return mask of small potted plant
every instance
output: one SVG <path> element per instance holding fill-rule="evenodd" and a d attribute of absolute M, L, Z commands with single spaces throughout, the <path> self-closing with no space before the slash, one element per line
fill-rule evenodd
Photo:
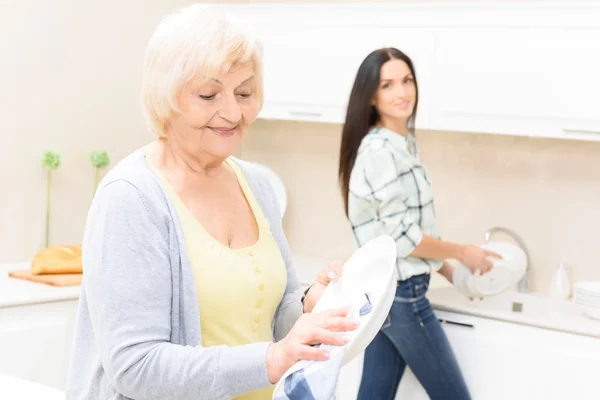
<path fill-rule="evenodd" d="M 61 157 L 59 153 L 55 151 L 49 150 L 43 153 L 41 160 L 42 165 L 47 171 L 47 191 L 46 214 L 45 243 L 45 246 L 48 247 L 49 245 L 50 216 L 50 209 L 51 187 L 51 180 L 52 172 L 61 166 Z"/>
<path fill-rule="evenodd" d="M 90 153 L 90 160 L 92 164 L 96 170 L 95 175 L 94 194 L 96 190 L 99 183 L 100 170 L 106 167 L 110 164 L 110 159 L 108 153 L 104 150 L 97 150 Z"/>

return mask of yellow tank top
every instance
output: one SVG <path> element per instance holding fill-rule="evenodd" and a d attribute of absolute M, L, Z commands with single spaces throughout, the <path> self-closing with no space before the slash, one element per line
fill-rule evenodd
<path fill-rule="evenodd" d="M 228 158 L 227 163 L 234 170 L 239 183 L 256 219 L 259 231 L 258 241 L 253 245 L 238 249 L 232 249 L 219 242 L 210 235 L 187 208 L 167 181 L 156 171 L 167 195 L 175 206 L 182 225 L 185 244 L 193 267 L 199 301 L 202 342 L 203 347 L 222 345 L 235 346 L 259 342 L 273 341 L 272 324 L 275 312 L 283 296 L 287 282 L 287 271 L 279 249 L 273 237 L 268 223 L 241 168 L 233 161 Z M 247 393 L 235 399 L 239 400 L 271 400 L 274 388 L 274 386 Z"/>

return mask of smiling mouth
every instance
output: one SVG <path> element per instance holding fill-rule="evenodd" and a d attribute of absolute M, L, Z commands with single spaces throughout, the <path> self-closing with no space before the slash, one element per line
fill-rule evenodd
<path fill-rule="evenodd" d="M 226 127 L 207 127 L 210 129 L 215 133 L 220 136 L 224 136 L 227 137 L 232 136 L 236 133 L 237 127 L 228 128 Z"/>
<path fill-rule="evenodd" d="M 404 102 L 396 104 L 396 107 L 404 110 L 409 108 L 409 102 Z"/>

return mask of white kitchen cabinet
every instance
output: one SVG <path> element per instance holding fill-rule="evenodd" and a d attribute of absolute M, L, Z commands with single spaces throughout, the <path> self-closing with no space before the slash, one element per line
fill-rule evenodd
<path fill-rule="evenodd" d="M 478 27 L 461 28 L 449 30 L 439 37 L 435 62 L 438 80 L 434 96 L 434 126 L 438 129 L 578 139 L 600 139 L 600 99 L 596 96 L 600 91 L 600 80 L 596 74 L 600 69 L 600 27 L 572 27 L 559 25 L 554 27 L 492 27 L 485 29 Z"/>
<path fill-rule="evenodd" d="M 324 6 L 273 5 L 268 7 L 236 5 L 233 9 L 237 14 L 245 16 L 255 27 L 264 44 L 265 106 L 258 117 L 265 119 L 298 120 L 334 123 L 342 123 L 345 118 L 347 102 L 359 67 L 364 58 L 375 49 L 383 47 L 396 47 L 408 54 L 416 65 L 418 79 L 423 82 L 420 88 L 420 107 L 416 122 L 418 128 L 427 128 L 428 114 L 427 102 L 433 89 L 433 66 L 430 61 L 433 57 L 435 39 L 434 32 L 419 26 L 381 20 L 381 13 L 377 13 L 377 9 L 352 6 L 340 14 L 340 7 Z"/>
<path fill-rule="evenodd" d="M 474 400 L 529 400 L 578 399 L 597 398 L 598 392 L 596 376 L 600 366 L 600 339 L 534 327 L 436 310 L 438 318 L 445 321 L 442 325 L 449 339 Z M 356 400 L 362 371 L 362 354 L 341 370 L 338 387 L 338 400 Z M 399 385 L 396 399 L 429 400 L 428 395 L 408 367 Z"/>
<path fill-rule="evenodd" d="M 231 5 L 231 9 L 244 17 L 255 26 L 265 45 L 265 105 L 259 117 L 265 119 L 294 120 L 339 123 L 344 120 L 348 97 L 360 62 L 375 48 L 393 46 L 405 51 L 414 61 L 420 88 L 420 97 L 416 128 L 585 140 L 600 140 L 600 102 L 597 97 L 600 87 L 597 72 L 600 68 L 600 6 L 591 2 L 569 1 L 470 2 L 448 1 L 443 4 L 418 2 L 354 4 L 307 4 Z"/>
<path fill-rule="evenodd" d="M 474 399 L 494 400 L 499 399 L 525 400 L 579 398 L 593 398 L 598 394 L 597 384 L 593 376 L 600 366 L 600 339 L 517 324 L 440 311 L 435 312 L 440 319 L 447 321 L 443 326 Z M 397 398 L 410 398 L 415 400 L 428 399 L 419 382 L 411 375 L 403 377 Z"/>
<path fill-rule="evenodd" d="M 356 32 L 347 27 L 331 25 L 327 26 L 295 24 L 289 26 L 260 24 L 259 28 L 264 41 L 265 101 L 265 106 L 261 113 L 261 118 L 322 121 L 327 122 L 342 122 L 345 117 L 345 105 L 349 95 L 354 73 L 358 67 L 362 51 L 351 52 L 337 41 L 338 35 L 350 41 L 356 36 Z"/>
<path fill-rule="evenodd" d="M 69 361 L 72 331 L 74 324 L 77 305 L 77 300 L 0 308 L 0 373 L 39 383 L 63 390 Z"/>

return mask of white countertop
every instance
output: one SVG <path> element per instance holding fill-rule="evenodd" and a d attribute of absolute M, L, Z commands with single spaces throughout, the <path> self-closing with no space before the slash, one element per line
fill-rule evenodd
<path fill-rule="evenodd" d="M 450 286 L 431 290 L 426 295 L 434 309 L 513 323 L 581 335 L 600 338 L 600 321 L 589 318 L 583 315 L 572 301 L 552 299 L 541 294 L 529 293 L 506 292 L 499 295 L 486 298 L 481 301 L 477 300 L 473 302 Z M 523 309 L 519 312 L 513 311 L 513 303 L 519 303 Z"/>
<path fill-rule="evenodd" d="M 8 276 L 8 271 L 18 270 L 22 270 L 30 268 L 30 262 L 24 262 L 20 263 L 0 263 L 0 308 L 37 304 L 59 301 L 74 300 L 79 298 L 81 286 L 58 287 L 12 278 Z M 313 283 L 318 273 L 327 265 L 330 260 L 293 255 L 292 257 L 301 285 L 305 287 Z"/>
<path fill-rule="evenodd" d="M 21 270 L 30 268 L 30 262 L 24 262 L 22 263 L 0 263 L 0 308 L 36 304 L 59 301 L 74 300 L 79 298 L 81 286 L 58 287 L 12 278 L 8 276 L 8 272 L 14 270 Z M 307 287 L 314 282 L 318 274 L 332 260 L 315 257 L 309 257 L 293 254 L 292 259 L 299 280 L 302 287 Z M 445 279 L 438 274 L 433 274 L 431 281 L 430 288 L 441 287 L 449 285 Z"/>
<path fill-rule="evenodd" d="M 53 400 L 64 400 L 65 394 L 63 391 L 44 385 L 8 375 L 0 374 L 0 399 L 21 400 L 30 400 L 34 399 Z"/>
<path fill-rule="evenodd" d="M 0 308 L 12 307 L 19 306 L 69 300 L 78 299 L 80 292 L 80 286 L 58 287 L 12 278 L 8 276 L 8 271 L 18 270 L 22 270 L 30 268 L 30 262 L 18 263 L 0 264 Z"/>

